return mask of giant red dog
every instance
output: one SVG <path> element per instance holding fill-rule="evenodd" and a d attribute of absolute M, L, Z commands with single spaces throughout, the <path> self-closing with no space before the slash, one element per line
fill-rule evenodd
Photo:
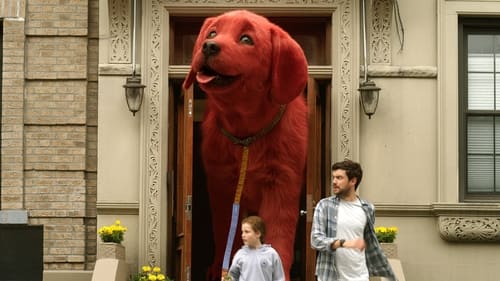
<path fill-rule="evenodd" d="M 208 272 L 209 280 L 220 280 L 222 262 L 230 226 L 232 207 L 239 179 L 244 145 L 249 148 L 247 166 L 244 172 L 244 182 L 240 205 L 240 218 L 250 215 L 261 215 L 267 226 L 266 243 L 271 244 L 280 254 L 288 280 L 293 258 L 294 241 L 299 212 L 299 203 L 305 170 L 307 143 L 307 109 L 303 95 L 307 80 L 307 61 L 301 48 L 285 31 L 265 18 L 245 10 L 236 10 L 214 17 L 206 18 L 194 46 L 191 68 L 184 82 L 184 88 L 188 88 L 196 81 L 207 96 L 206 110 L 202 126 L 202 156 L 206 174 L 215 242 L 215 252 L 214 261 Z M 232 253 L 242 245 L 239 222 Z"/>

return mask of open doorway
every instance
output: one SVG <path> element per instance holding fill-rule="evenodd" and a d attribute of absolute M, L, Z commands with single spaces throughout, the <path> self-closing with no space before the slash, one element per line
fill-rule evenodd
<path fill-rule="evenodd" d="M 173 179 L 169 205 L 173 207 L 168 215 L 172 221 L 168 223 L 172 239 L 167 245 L 172 245 L 169 252 L 171 263 L 168 267 L 176 280 L 205 280 L 207 270 L 212 261 L 214 244 L 212 234 L 211 217 L 200 150 L 201 136 L 200 126 L 203 119 L 205 99 L 204 94 L 195 86 L 185 92 L 182 88 L 182 78 L 170 78 L 169 84 L 169 172 Z M 294 263 L 291 270 L 292 281 L 314 281 L 315 253 L 308 245 L 314 205 L 323 197 L 329 193 L 331 156 L 331 79 L 311 77 L 305 93 L 309 111 L 309 136 L 307 174 L 301 198 L 301 212 L 297 228 L 294 253 Z M 301 44 L 310 65 L 330 65 L 329 51 L 330 18 L 306 18 L 282 17 L 271 19 L 286 30 Z M 203 19 L 199 17 L 182 17 L 171 19 L 171 41 L 170 60 L 173 65 L 189 65 L 192 47 Z"/>

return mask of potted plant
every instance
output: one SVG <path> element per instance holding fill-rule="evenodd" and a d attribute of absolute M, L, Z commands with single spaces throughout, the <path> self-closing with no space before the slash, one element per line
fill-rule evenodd
<path fill-rule="evenodd" d="M 116 220 L 112 225 L 107 226 L 103 226 L 98 230 L 98 234 L 102 242 L 98 246 L 97 257 L 98 259 L 102 258 L 106 258 L 125 259 L 125 248 L 121 243 L 124 239 L 124 234 L 128 229 L 122 225 L 120 220 Z"/>
<path fill-rule="evenodd" d="M 98 231 L 99 236 L 100 236 L 102 242 L 108 242 L 121 244 L 121 243 L 124 239 L 124 234 L 127 230 L 127 228 L 121 225 L 121 221 L 120 220 L 116 220 L 114 224 L 107 226 L 102 226 Z"/>
<path fill-rule="evenodd" d="M 161 268 L 157 266 L 153 266 L 145 265 L 146 266 L 142 266 L 141 270 L 142 271 L 131 277 L 131 281 L 175 281 L 161 272 Z"/>
<path fill-rule="evenodd" d="M 375 228 L 375 232 L 377 239 L 381 245 L 382 248 L 387 258 L 397 258 L 397 244 L 393 242 L 395 240 L 398 233 L 398 228 L 394 226 L 389 227 L 381 226 Z"/>

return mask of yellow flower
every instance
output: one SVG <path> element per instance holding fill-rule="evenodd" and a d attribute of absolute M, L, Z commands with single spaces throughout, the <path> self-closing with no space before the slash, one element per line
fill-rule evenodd
<path fill-rule="evenodd" d="M 120 220 L 116 220 L 114 224 L 112 225 L 106 226 L 102 226 L 98 231 L 98 233 L 100 237 L 103 242 L 110 242 L 119 243 L 123 242 L 124 234 L 127 230 L 127 228 L 122 226 Z"/>
<path fill-rule="evenodd" d="M 388 227 L 381 226 L 375 228 L 375 233 L 378 241 L 382 243 L 392 243 L 396 237 L 396 236 L 398 232 L 398 228 L 394 226 Z"/>
<path fill-rule="evenodd" d="M 171 279 L 166 275 L 162 273 L 161 272 L 161 268 L 158 266 L 149 265 L 145 265 L 141 267 L 142 271 L 133 276 L 131 280 L 134 281 L 174 281 Z"/>
<path fill-rule="evenodd" d="M 151 271 L 151 267 L 146 265 L 147 266 L 143 266 L 142 269 L 143 272 L 150 272 Z"/>

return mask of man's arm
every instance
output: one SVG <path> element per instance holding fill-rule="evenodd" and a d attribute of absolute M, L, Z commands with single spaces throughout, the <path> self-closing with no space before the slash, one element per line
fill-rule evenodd
<path fill-rule="evenodd" d="M 316 250 L 321 251 L 334 251 L 339 245 L 340 247 L 338 239 L 331 237 L 326 237 L 327 227 L 327 207 L 324 203 L 324 201 L 320 201 L 316 206 L 314 210 L 313 220 L 310 239 L 311 247 Z"/>

